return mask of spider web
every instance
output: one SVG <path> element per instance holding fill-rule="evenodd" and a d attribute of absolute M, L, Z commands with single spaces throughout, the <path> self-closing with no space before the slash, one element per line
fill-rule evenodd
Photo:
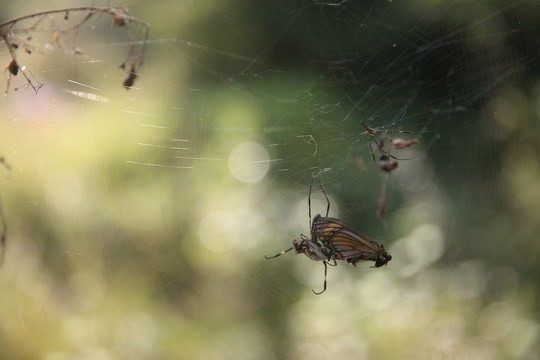
<path fill-rule="evenodd" d="M 537 317 L 538 187 L 538 6 L 532 2 L 374 1 L 268 1 L 132 4 L 131 14 L 152 24 L 144 63 L 133 89 L 123 90 L 120 64 L 130 43 L 102 20 L 80 32 L 77 43 L 89 56 L 79 60 L 56 49 L 29 58 L 28 67 L 45 85 L 36 95 L 27 90 L 7 93 L 2 109 L 0 195 L 7 240 L 0 280 L 5 293 L 0 340 L 3 357 L 51 357 L 234 359 L 401 358 L 534 358 L 539 349 L 540 328 Z M 264 259 L 290 247 L 291 239 L 310 234 L 307 194 L 313 178 L 312 215 L 327 211 L 321 184 L 331 200 L 330 216 L 339 218 L 385 246 L 393 257 L 387 266 L 372 270 L 366 262 L 354 268 L 343 262 L 328 269 L 328 290 L 318 297 L 309 290 L 322 290 L 324 266 L 291 252 L 272 260 Z M 398 168 L 390 173 L 379 170 L 385 155 L 397 157 Z M 419 143 L 399 151 L 390 144 L 393 139 L 418 139 Z M 376 132 L 371 139 L 374 163 L 363 121 Z M 5 16 L 15 17 L 27 9 L 6 8 Z M 55 44 L 50 34 L 40 34 L 43 43 Z"/>

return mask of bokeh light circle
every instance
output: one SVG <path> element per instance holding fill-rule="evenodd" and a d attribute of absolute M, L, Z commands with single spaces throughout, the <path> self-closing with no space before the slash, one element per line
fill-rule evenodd
<path fill-rule="evenodd" d="M 248 141 L 238 144 L 231 152 L 229 156 L 229 168 L 234 177 L 243 182 L 250 183 L 257 182 L 265 176 L 269 168 L 269 154 L 260 144 Z"/>

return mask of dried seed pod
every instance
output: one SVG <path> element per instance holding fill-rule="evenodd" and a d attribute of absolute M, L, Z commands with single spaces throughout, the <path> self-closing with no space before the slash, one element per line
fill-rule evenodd
<path fill-rule="evenodd" d="M 59 32 L 55 31 L 53 34 L 53 35 L 58 47 L 63 51 L 64 51 L 64 45 Z"/>
<path fill-rule="evenodd" d="M 399 150 L 419 143 L 419 140 L 415 138 L 407 141 L 402 139 L 394 139 L 392 140 L 392 144 L 394 148 Z"/>
<path fill-rule="evenodd" d="M 113 26 L 117 26 L 124 27 L 126 24 L 126 19 L 125 15 L 119 14 L 120 13 L 115 13 L 113 16 Z"/>
<path fill-rule="evenodd" d="M 389 161 L 382 163 L 379 164 L 378 167 L 380 170 L 385 172 L 389 173 L 397 169 L 398 167 L 398 161 L 394 161 Z"/>
<path fill-rule="evenodd" d="M 137 77 L 137 74 L 134 66 L 132 66 L 130 72 L 126 74 L 125 79 L 124 77 L 123 86 L 127 89 L 128 89 L 133 86 L 134 83 Z"/>
<path fill-rule="evenodd" d="M 8 66 L 8 69 L 11 74 L 15 76 L 18 74 L 19 68 L 18 64 L 16 63 L 15 59 L 12 59 L 12 60 Z"/>

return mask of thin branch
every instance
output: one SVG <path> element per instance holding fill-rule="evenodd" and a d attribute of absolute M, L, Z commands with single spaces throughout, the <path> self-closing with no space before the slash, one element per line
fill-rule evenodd
<path fill-rule="evenodd" d="M 107 14 L 112 16 L 112 25 L 124 28 L 131 42 L 126 59 L 119 67 L 127 71 L 123 84 L 127 88 L 131 88 L 138 75 L 139 69 L 142 65 L 149 34 L 149 23 L 128 15 L 126 7 L 79 7 L 42 11 L 15 18 L 0 24 L 0 43 L 5 42 L 12 60 L 5 71 L 9 70 L 6 90 L 7 94 L 12 76 L 16 76 L 20 70 L 29 86 L 36 92 L 44 85 L 36 79 L 38 86 L 34 84 L 24 70 L 28 71 L 24 65 L 20 66 L 16 59 L 16 51 L 22 44 L 27 54 L 31 54 L 32 46 L 28 43 L 33 38 L 29 35 L 22 39 L 14 34 L 21 33 L 28 34 L 34 32 L 52 32 L 58 47 L 64 51 L 64 44 L 60 35 L 74 32 L 73 41 L 73 55 L 82 54 L 81 50 L 75 47 L 75 40 L 81 26 L 87 22 L 96 14 Z M 64 20 L 68 20 L 70 13 L 86 12 L 83 17 L 66 27 L 48 26 L 40 26 L 47 17 L 58 14 L 64 14 Z M 131 33 L 129 24 L 135 24 L 139 28 L 136 34 L 140 34 L 142 27 L 145 28 L 143 41 L 139 51 L 135 50 L 137 46 L 136 39 Z M 16 24 L 33 18 L 38 18 L 30 27 L 16 28 Z"/>
<path fill-rule="evenodd" d="M 7 229 L 4 216 L 2 203 L 0 198 L 0 220 L 1 226 L 0 247 L 0 265 L 2 265 L 4 260 L 4 256 L 6 243 L 6 233 Z"/>
<path fill-rule="evenodd" d="M 8 25 L 11 27 L 16 23 L 25 20 L 33 18 L 47 15 L 51 15 L 59 13 L 65 13 L 87 11 L 90 13 L 90 16 L 96 13 L 108 13 L 113 15 L 113 19 L 116 15 L 116 22 L 124 21 L 125 22 L 132 22 L 149 28 L 149 24 L 137 18 L 126 15 L 125 7 L 116 6 L 118 7 L 83 7 L 67 8 L 54 10 L 50 10 L 34 13 L 9 20 L 0 24 L 0 28 L 4 27 Z M 119 24 L 118 24 L 120 26 L 124 26 Z"/>

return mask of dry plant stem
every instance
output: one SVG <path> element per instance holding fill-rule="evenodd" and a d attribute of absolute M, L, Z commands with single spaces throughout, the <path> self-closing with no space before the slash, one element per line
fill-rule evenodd
<path fill-rule="evenodd" d="M 0 23 L 0 28 L 10 25 L 10 30 L 13 25 L 18 22 L 29 19 L 46 15 L 50 15 L 59 13 L 87 11 L 89 12 L 82 21 L 85 21 L 92 16 L 97 13 L 108 13 L 114 16 L 118 16 L 126 22 L 132 22 L 149 28 L 149 24 L 134 17 L 126 15 L 123 7 L 76 7 L 74 8 L 67 8 L 54 10 L 50 10 L 34 13 L 16 18 L 2 23 Z M 80 27 L 81 22 L 79 22 Z"/>
<path fill-rule="evenodd" d="M 6 241 L 6 235 L 7 227 L 4 215 L 3 208 L 3 203 L 0 197 L 0 266 L 3 264 L 5 251 Z M 10 175 L 11 171 L 11 165 L 9 165 L 4 157 L 0 155 L 0 164 L 2 164 Z"/>
<path fill-rule="evenodd" d="M 387 182 L 390 175 L 390 173 L 386 173 L 385 176 L 381 189 L 381 191 L 380 195 L 378 199 L 378 208 L 376 212 L 377 217 L 382 220 L 386 214 L 386 207 L 385 194 Z"/>
<path fill-rule="evenodd" d="M 149 33 L 149 29 L 148 25 L 145 22 L 145 29 L 146 27 L 144 39 L 142 44 L 141 51 L 136 64 L 133 64 L 135 68 L 136 69 L 137 69 L 141 66 L 142 66 L 148 37 Z M 127 57 L 121 65 L 120 67 L 124 70 L 126 62 L 133 56 L 134 43 L 129 48 Z M 133 42 L 136 38 L 131 35 L 128 28 L 128 35 L 130 38 Z"/>
<path fill-rule="evenodd" d="M 39 85 L 35 86 L 24 70 L 25 66 L 19 67 L 15 55 L 15 51 L 18 46 L 18 42 L 13 42 L 14 39 L 19 40 L 14 33 L 52 32 L 55 38 L 58 47 L 64 50 L 60 35 L 75 32 L 74 41 L 81 26 L 95 15 L 108 14 L 112 16 L 113 20 L 113 26 L 123 27 L 125 29 L 129 39 L 133 42 L 137 39 L 131 34 L 128 24 L 136 24 L 139 28 L 136 35 L 140 34 L 143 26 L 145 29 L 144 39 L 138 53 L 134 51 L 135 43 L 131 44 L 129 48 L 127 57 L 121 65 L 122 70 L 126 68 L 126 63 L 129 63 L 127 76 L 132 80 L 126 82 L 131 86 L 137 77 L 137 71 L 142 65 L 149 33 L 149 24 L 132 16 L 127 15 L 125 7 L 91 7 L 81 7 L 67 8 L 38 12 L 19 17 L 2 23 L 0 23 L 0 37 L 6 45 L 13 61 L 13 65 L 23 73 L 27 83 L 36 93 L 43 84 L 37 81 Z M 78 13 L 81 12 L 87 12 L 84 16 L 73 24 L 65 28 L 52 26 L 41 26 L 44 19 L 51 15 L 58 14 L 65 14 L 64 18 L 66 21 L 70 13 Z M 17 23 L 28 20 L 38 18 L 30 27 L 22 28 L 14 28 Z M 8 74 L 8 83 L 5 94 L 8 92 L 11 75 L 17 75 L 13 71 L 12 74 Z M 128 88 L 125 82 L 125 87 Z"/>
<path fill-rule="evenodd" d="M 37 88 L 32 82 L 23 69 L 20 68 L 15 59 L 15 55 L 12 46 L 9 42 L 6 35 L 4 34 L 0 34 L 0 35 L 4 40 L 9 51 L 13 62 L 15 62 L 16 67 L 25 78 L 27 83 L 31 86 L 35 93 L 37 93 L 40 88 L 45 84 L 38 81 L 39 86 L 38 84 Z M 8 73 L 8 80 L 5 92 L 5 94 L 7 94 L 9 87 L 9 86 L 11 79 L 12 73 Z M 13 72 L 13 76 L 17 75 Z"/>
<path fill-rule="evenodd" d="M 1 226 L 0 247 L 0 265 L 2 265 L 4 259 L 4 255 L 6 242 L 6 230 L 7 228 L 5 222 L 2 205 L 1 200 L 0 201 L 0 218 Z"/>

